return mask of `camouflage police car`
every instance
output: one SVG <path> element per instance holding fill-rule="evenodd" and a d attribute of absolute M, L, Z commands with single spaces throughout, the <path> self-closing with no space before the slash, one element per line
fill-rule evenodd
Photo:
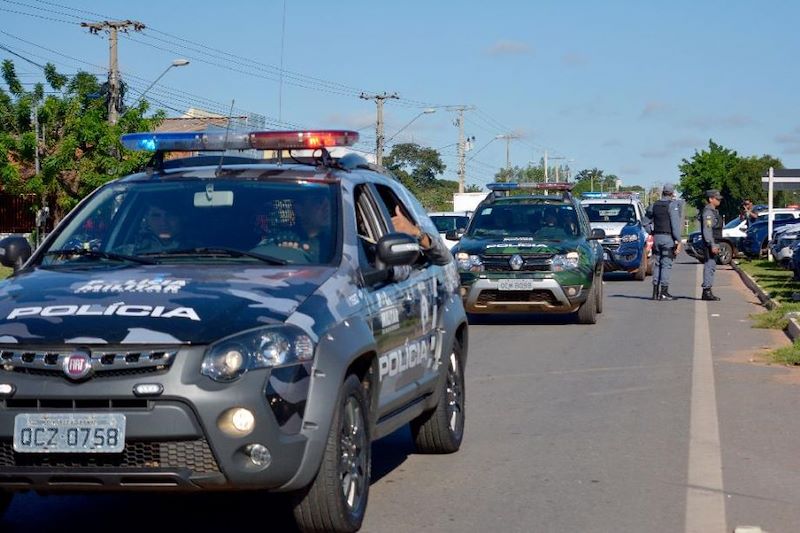
<path fill-rule="evenodd" d="M 459 450 L 464 428 L 464 369 L 467 357 L 467 322 L 458 290 L 457 270 L 435 227 L 411 194 L 388 174 L 355 155 L 332 159 L 325 147 L 349 145 L 358 138 L 355 132 L 261 132 L 238 135 L 179 133 L 125 135 L 125 146 L 155 150 L 152 169 L 103 185 L 74 209 L 32 255 L 26 241 L 13 237 L 0 242 L 2 263 L 17 266 L 14 276 L 0 284 L 0 501 L 5 509 L 15 490 L 265 489 L 292 493 L 296 520 L 302 530 L 349 531 L 359 529 L 366 508 L 370 479 L 370 442 L 409 422 L 419 450 L 443 454 Z M 163 152 L 225 149 L 317 149 L 310 158 L 290 164 L 269 164 L 256 160 L 200 157 L 163 161 Z M 414 224 L 414 235 L 394 231 L 396 216 Z"/>
<path fill-rule="evenodd" d="M 477 208 L 466 231 L 452 250 L 460 270 L 461 290 L 467 312 L 473 313 L 543 312 L 552 313 L 576 313 L 579 323 L 596 323 L 596 314 L 602 312 L 603 296 L 602 284 L 603 264 L 603 250 L 599 242 L 606 235 L 602 229 L 591 229 L 586 213 L 580 203 L 569 194 L 570 184 L 531 184 L 498 183 L 488 185 L 493 192 Z M 523 188 L 553 190 L 564 194 L 498 196 L 503 192 L 516 191 Z M 448 238 L 459 237 L 455 232 Z"/>

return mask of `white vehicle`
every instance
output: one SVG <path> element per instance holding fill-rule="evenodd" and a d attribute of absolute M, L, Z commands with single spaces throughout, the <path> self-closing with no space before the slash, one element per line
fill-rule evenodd
<path fill-rule="evenodd" d="M 455 240 L 450 240 L 446 238 L 446 233 L 450 231 L 455 231 L 462 234 L 465 230 L 472 214 L 472 211 L 459 211 L 455 212 L 437 212 L 429 213 L 429 216 L 436 226 L 442 239 L 449 249 L 459 241 Z"/>
<path fill-rule="evenodd" d="M 796 244 L 800 238 L 800 223 L 796 224 L 789 224 L 778 228 L 774 231 L 773 238 L 770 244 L 771 252 L 773 256 L 774 260 L 786 266 L 793 257 L 794 244 Z"/>

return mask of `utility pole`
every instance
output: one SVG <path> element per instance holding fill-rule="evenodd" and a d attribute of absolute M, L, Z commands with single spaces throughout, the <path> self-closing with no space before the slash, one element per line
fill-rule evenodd
<path fill-rule="evenodd" d="M 559 171 L 560 165 L 555 166 L 555 182 L 558 183 L 559 181 Z M 555 156 L 557 157 L 552 157 L 549 159 L 554 160 L 562 160 L 566 159 L 565 157 L 561 156 Z"/>
<path fill-rule="evenodd" d="M 38 102 L 36 102 L 32 111 L 32 118 L 34 123 L 35 131 L 35 172 L 37 176 L 40 172 L 40 165 L 39 146 L 40 132 L 38 116 Z"/>
<path fill-rule="evenodd" d="M 544 152 L 544 161 L 543 159 L 544 167 L 544 182 L 547 183 L 549 182 L 548 177 L 548 154 L 546 149 Z"/>
<path fill-rule="evenodd" d="M 360 98 L 366 100 L 375 100 L 377 109 L 376 132 L 376 164 L 382 166 L 384 145 L 384 133 L 383 110 L 384 101 L 388 99 L 399 99 L 397 93 L 389 94 L 385 92 L 380 94 L 369 95 L 365 93 L 361 93 Z"/>
<path fill-rule="evenodd" d="M 81 22 L 81 27 L 89 28 L 89 32 L 96 35 L 103 31 L 109 34 L 109 65 L 108 88 L 109 93 L 108 112 L 108 120 L 111 125 L 116 124 L 121 106 L 120 97 L 120 82 L 118 64 L 117 46 L 118 40 L 118 32 L 123 30 L 126 34 L 131 27 L 134 31 L 142 31 L 146 26 L 142 23 L 137 21 L 127 20 L 121 20 L 117 21 L 87 22 Z"/>
<path fill-rule="evenodd" d="M 463 194 L 465 187 L 465 183 L 466 163 L 465 159 L 466 151 L 466 139 L 464 131 L 464 112 L 474 110 L 476 106 L 450 106 L 446 108 L 449 111 L 456 111 L 458 114 L 453 124 L 459 128 L 458 153 L 458 167 L 459 185 L 458 192 Z"/>

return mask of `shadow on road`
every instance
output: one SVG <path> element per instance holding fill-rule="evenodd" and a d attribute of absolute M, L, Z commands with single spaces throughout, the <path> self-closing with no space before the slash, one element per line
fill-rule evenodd
<path fill-rule="evenodd" d="M 652 301 L 651 295 L 641 296 L 635 295 L 615 294 L 611 294 L 606 297 L 615 298 L 632 299 Z M 696 301 L 700 299 L 698 298 L 687 296 L 677 295 L 673 295 L 674 300 L 689 300 Z"/>
<path fill-rule="evenodd" d="M 412 454 L 416 452 L 409 425 L 406 424 L 394 432 L 374 442 L 372 448 L 372 459 L 371 484 L 373 484 L 400 466 Z"/>
<path fill-rule="evenodd" d="M 568 325 L 575 324 L 577 320 L 575 313 L 543 314 L 531 313 L 509 314 L 501 314 L 468 314 L 468 321 L 470 325 Z"/>

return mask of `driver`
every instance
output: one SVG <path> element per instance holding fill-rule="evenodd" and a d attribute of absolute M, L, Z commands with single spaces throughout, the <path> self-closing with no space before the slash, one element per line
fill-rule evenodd
<path fill-rule="evenodd" d="M 279 231 L 263 240 L 260 244 L 273 244 L 282 248 L 295 249 L 301 251 L 309 263 L 321 263 L 327 261 L 333 239 L 331 213 L 331 203 L 328 195 L 319 195 L 307 194 L 293 201 L 295 223 L 291 230 Z"/>
<path fill-rule="evenodd" d="M 136 249 L 137 253 L 150 253 L 181 248 L 179 238 L 182 232 L 182 224 L 180 218 L 174 211 L 173 207 L 165 203 L 149 205 L 142 224 L 142 230 L 137 239 Z"/>

